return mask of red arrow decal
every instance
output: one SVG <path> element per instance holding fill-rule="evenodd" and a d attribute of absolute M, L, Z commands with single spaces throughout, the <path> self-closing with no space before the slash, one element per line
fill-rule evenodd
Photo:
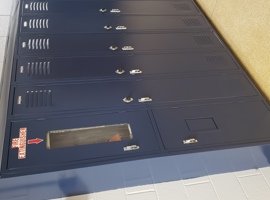
<path fill-rule="evenodd" d="M 28 140 L 28 144 L 38 144 L 42 142 L 43 140 L 44 139 L 37 138 L 36 139 L 32 139 Z"/>

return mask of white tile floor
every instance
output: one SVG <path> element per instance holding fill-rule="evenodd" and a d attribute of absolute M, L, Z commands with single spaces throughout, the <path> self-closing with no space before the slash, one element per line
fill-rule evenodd
<path fill-rule="evenodd" d="M 269 163 L 267 159 L 260 148 L 243 148 L 243 150 L 232 150 L 175 156 L 170 158 L 153 159 L 134 162 L 135 166 L 139 166 L 145 168 L 144 173 L 136 177 L 132 177 L 132 173 L 122 174 L 123 178 L 123 188 L 66 198 L 61 198 L 62 200 L 66 199 L 73 200 L 136 200 L 242 200 L 270 200 L 270 170 Z M 9 27 L 9 22 L 15 0 L 0 0 L 0 75 L 2 70 L 5 59 L 5 50 Z M 175 179 L 175 181 L 163 182 L 159 182 L 164 179 L 164 175 L 161 179 L 161 174 L 166 174 L 169 180 Z M 24 199 L 29 199 L 32 194 L 30 187 Z M 18 199 L 12 197 L 4 199 Z"/>

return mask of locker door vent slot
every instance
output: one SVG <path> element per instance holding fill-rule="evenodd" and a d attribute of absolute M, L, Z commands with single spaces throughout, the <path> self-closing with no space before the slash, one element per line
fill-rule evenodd
<path fill-rule="evenodd" d="M 49 10 L 48 6 L 49 8 L 48 2 L 31 2 L 29 5 L 27 2 L 27 5 L 26 3 L 24 7 L 25 9 L 26 10 L 30 9 L 28 10 L 32 11 L 47 11 Z"/>
<path fill-rule="evenodd" d="M 48 50 L 49 48 L 49 40 L 48 38 L 44 38 L 42 39 L 29 39 L 28 42 L 28 49 L 31 50 Z"/>
<path fill-rule="evenodd" d="M 185 18 L 187 19 L 183 19 L 184 23 L 188 26 L 201 26 L 202 25 L 198 19 L 194 18 Z"/>
<path fill-rule="evenodd" d="M 28 62 L 27 67 L 27 72 L 28 76 L 45 76 L 50 75 L 51 71 L 50 64 L 50 62 Z"/>
<path fill-rule="evenodd" d="M 210 37 L 208 36 L 199 35 L 195 35 L 194 38 L 195 42 L 199 45 L 201 46 L 208 45 L 212 45 L 214 44 Z"/>
<path fill-rule="evenodd" d="M 53 105 L 52 96 L 52 91 L 50 90 L 37 90 L 35 91 L 27 91 L 26 93 L 25 100 L 25 104 L 27 108 L 40 107 L 44 107 L 51 106 Z"/>
<path fill-rule="evenodd" d="M 131 129 L 130 124 L 117 124 L 113 125 L 108 125 L 89 127 L 76 128 L 72 129 L 55 130 L 47 132 L 47 144 L 46 142 L 47 149 L 60 148 L 68 147 L 72 147 L 84 145 L 90 145 L 102 143 L 111 143 L 118 142 L 126 140 L 130 140 L 134 138 L 133 137 Z M 94 152 L 89 152 L 92 153 Z"/>
<path fill-rule="evenodd" d="M 210 63 L 217 64 L 227 64 L 227 62 L 223 56 L 222 55 L 210 54 L 205 56 L 206 60 Z"/>
<path fill-rule="evenodd" d="M 173 6 L 177 9 L 175 10 L 184 11 L 189 11 L 192 9 L 188 6 L 189 5 L 184 3 L 180 3 L 178 4 L 173 4 Z"/>
<path fill-rule="evenodd" d="M 28 23 L 29 27 L 29 29 L 48 29 L 49 27 L 49 19 L 30 19 Z M 27 26 L 27 22 L 23 23 L 26 24 L 23 26 Z"/>

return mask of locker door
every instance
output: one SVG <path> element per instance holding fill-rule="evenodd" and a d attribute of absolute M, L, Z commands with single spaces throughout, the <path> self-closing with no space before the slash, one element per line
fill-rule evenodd
<path fill-rule="evenodd" d="M 270 119 L 270 111 L 262 101 L 254 101 L 252 102 L 231 103 L 181 108 L 171 109 L 161 109 L 153 110 L 154 116 L 163 141 L 164 147 L 168 150 L 174 150 L 178 149 L 185 150 L 189 150 L 207 148 L 213 149 L 225 146 L 242 145 L 248 144 L 248 145 L 269 141 L 270 137 L 269 131 L 270 127 L 269 121 Z"/>
<path fill-rule="evenodd" d="M 202 49 L 209 50 L 212 48 L 223 48 L 223 46 L 215 35 L 211 32 L 207 32 L 203 33 L 183 33 L 151 34 L 107 34 L 73 35 L 59 35 L 37 36 L 21 36 L 20 38 L 19 55 L 47 55 L 70 54 L 111 54 L 115 55 L 119 53 L 148 52 L 157 52 L 161 51 L 166 52 L 178 51 L 182 50 L 189 51 Z"/>
<path fill-rule="evenodd" d="M 55 166 L 60 165 L 65 166 L 78 163 L 94 163 L 98 157 L 99 164 L 103 160 L 112 160 L 123 157 L 127 158 L 134 156 L 144 155 L 159 150 L 159 146 L 147 111 L 137 111 L 133 112 L 117 113 L 69 117 L 65 117 L 41 120 L 37 120 L 15 121 L 11 123 L 11 142 L 9 146 L 8 169 L 21 168 L 34 168 L 37 166 Z M 18 148 L 18 139 L 20 139 L 20 145 Z"/>
<path fill-rule="evenodd" d="M 199 53 L 165 54 L 139 55 L 126 55 L 94 57 L 84 57 L 62 58 L 47 58 L 43 59 L 27 58 L 20 58 L 17 63 L 17 70 L 16 81 L 20 82 L 35 81 L 42 81 L 89 78 L 126 78 L 139 77 L 156 74 L 172 74 L 192 72 L 192 73 L 199 72 L 213 71 L 234 70 L 239 69 L 230 56 L 225 52 L 214 52 L 212 53 Z"/>
<path fill-rule="evenodd" d="M 120 108 L 128 109 L 132 106 L 149 106 L 153 104 L 205 100 L 210 99 L 231 98 L 247 96 L 255 96 L 257 93 L 244 76 L 240 74 L 219 76 L 189 77 L 181 78 L 178 77 L 149 79 L 133 81 L 129 81 L 125 80 L 90 83 L 84 83 L 64 84 L 41 86 L 17 86 L 15 90 L 13 114 L 25 114 L 74 110 Z"/>
<path fill-rule="evenodd" d="M 63 34 L 70 33 L 117 33 L 143 31 L 163 31 L 161 32 L 175 30 L 182 31 L 195 30 L 199 28 L 210 28 L 209 24 L 200 16 L 119 16 L 113 16 L 103 15 L 98 17 L 88 16 L 53 16 L 49 15 L 44 17 L 34 16 L 23 16 L 21 19 L 21 24 L 20 31 L 23 33 L 42 33 L 40 34 L 48 33 L 52 34 L 63 33 Z"/>
<path fill-rule="evenodd" d="M 122 15 L 127 14 L 150 15 L 169 15 L 198 14 L 199 12 L 191 1 L 136 1 L 132 0 L 126 1 L 67 1 L 53 1 L 55 0 L 33 1 L 29 0 L 24 2 L 22 6 L 23 14 L 65 14 L 69 15 L 73 14 L 78 15 L 96 15 L 94 14 L 103 15 Z"/>

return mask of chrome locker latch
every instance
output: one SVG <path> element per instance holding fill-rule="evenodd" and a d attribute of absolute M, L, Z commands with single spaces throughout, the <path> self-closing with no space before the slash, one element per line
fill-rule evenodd
<path fill-rule="evenodd" d="M 118 26 L 114 29 L 119 30 L 126 30 L 128 28 L 125 26 Z"/>
<path fill-rule="evenodd" d="M 26 42 L 22 42 L 22 48 L 26 48 Z"/>
<path fill-rule="evenodd" d="M 17 100 L 17 104 L 20 105 L 22 104 L 22 96 L 18 96 Z"/>
<path fill-rule="evenodd" d="M 149 97 L 144 97 L 137 100 L 141 103 L 154 101 Z"/>
<path fill-rule="evenodd" d="M 121 75 L 121 74 L 125 73 L 125 70 L 124 70 L 120 68 L 121 69 L 118 69 L 115 71 L 116 73 Z"/>
<path fill-rule="evenodd" d="M 129 97 L 125 97 L 123 100 L 124 102 L 129 103 L 133 101 L 133 98 Z"/>
<path fill-rule="evenodd" d="M 108 30 L 112 29 L 112 26 L 108 25 L 106 25 L 105 27 L 104 25 L 104 29 Z"/>
<path fill-rule="evenodd" d="M 131 46 L 125 46 L 121 48 L 123 49 L 121 50 L 126 51 L 133 51 L 135 49 Z"/>
<path fill-rule="evenodd" d="M 135 70 L 131 70 L 130 73 L 131 75 L 142 74 L 142 71 L 138 69 L 133 69 Z"/>
<path fill-rule="evenodd" d="M 183 144 L 193 144 L 198 142 L 198 140 L 194 138 L 190 138 L 192 139 L 183 140 Z"/>
<path fill-rule="evenodd" d="M 28 22 L 26 21 L 23 22 L 23 27 L 27 27 L 28 26 Z"/>
<path fill-rule="evenodd" d="M 110 12 L 113 13 L 120 13 L 121 12 L 120 9 L 111 9 Z"/>
<path fill-rule="evenodd" d="M 140 147 L 136 145 L 130 145 L 132 146 L 127 146 L 123 148 L 125 152 L 126 151 L 131 151 L 140 149 Z"/>
<path fill-rule="evenodd" d="M 108 10 L 104 8 L 102 8 L 98 10 L 102 13 L 104 13 Z"/>
<path fill-rule="evenodd" d="M 117 50 L 119 48 L 116 46 L 110 46 L 109 49 L 113 51 Z"/>
<path fill-rule="evenodd" d="M 24 73 L 24 66 L 20 66 L 20 72 L 21 74 Z"/>

